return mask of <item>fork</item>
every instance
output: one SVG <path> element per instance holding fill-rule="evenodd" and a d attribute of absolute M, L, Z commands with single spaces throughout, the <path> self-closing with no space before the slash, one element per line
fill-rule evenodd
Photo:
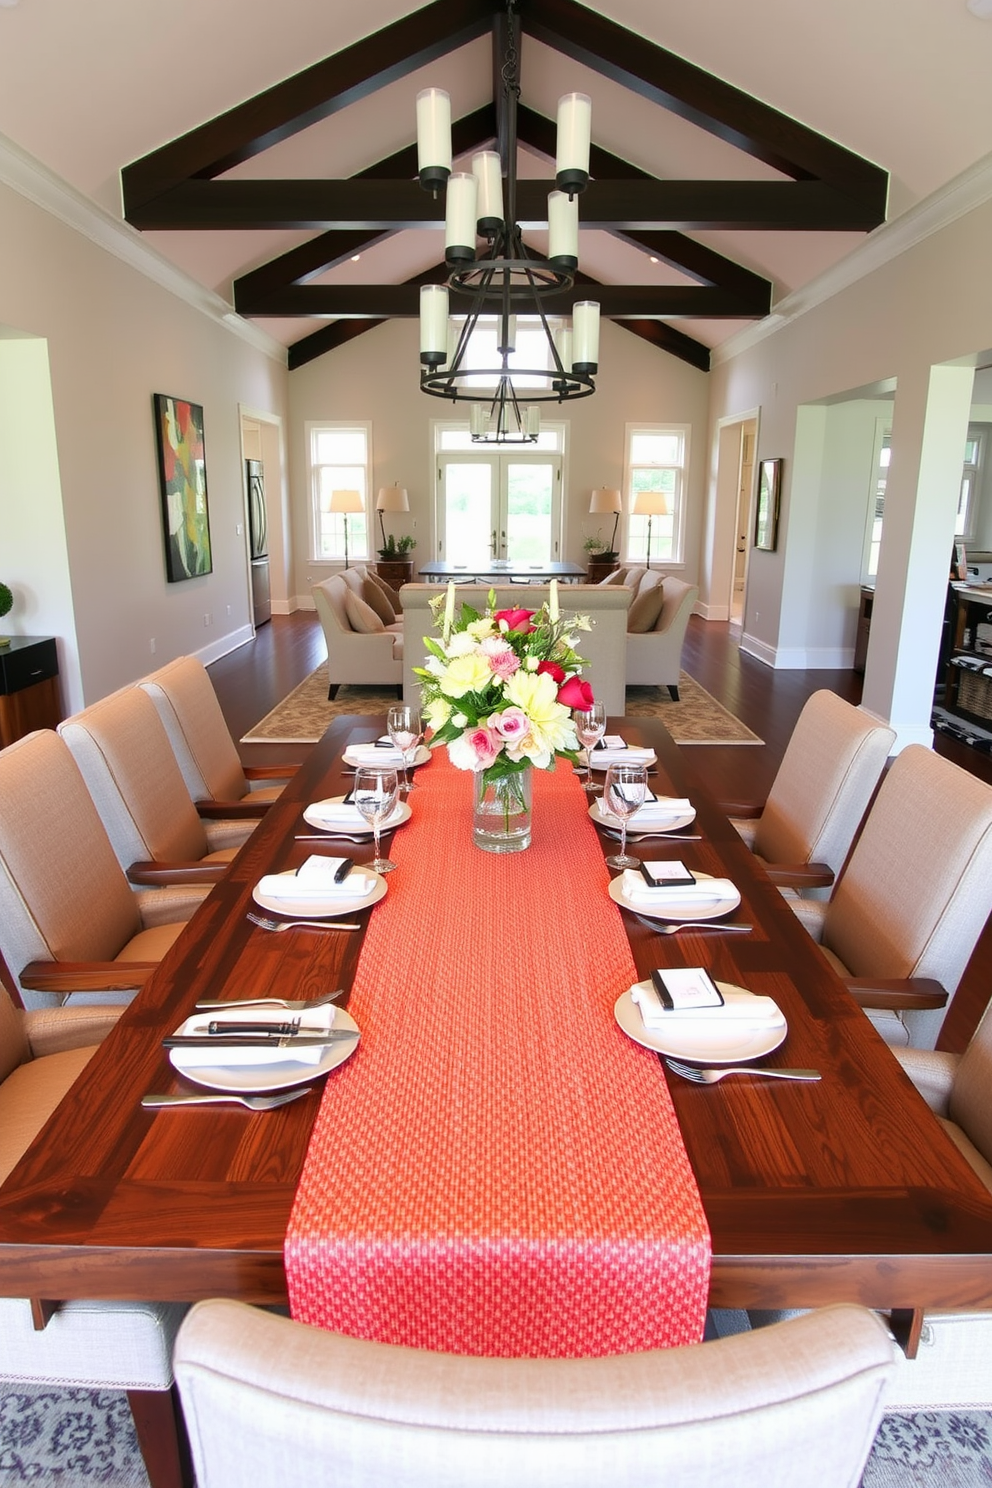
<path fill-rule="evenodd" d="M 255 925 L 269 931 L 280 932 L 295 928 L 306 928 L 316 930 L 331 930 L 356 931 L 362 928 L 361 924 L 332 920 L 310 919 L 291 921 L 276 920 L 265 916 L 257 915 L 249 911 L 246 918 Z"/>
<path fill-rule="evenodd" d="M 270 1095 L 245 1095 L 233 1093 L 220 1093 L 189 1095 L 149 1094 L 142 1098 L 141 1106 L 148 1109 L 228 1103 L 238 1104 L 254 1111 L 269 1110 L 294 1101 L 309 1092 L 310 1085 Z"/>
<path fill-rule="evenodd" d="M 215 1001 L 200 1001 L 195 1006 L 196 1010 L 225 1010 L 231 1008 L 262 1007 L 278 1007 L 290 1012 L 305 1012 L 321 1008 L 344 995 L 344 989 L 339 989 L 319 997 L 308 1000 L 291 1000 L 274 997 L 267 998 Z"/>
<path fill-rule="evenodd" d="M 629 843 L 651 840 L 696 841 L 702 840 L 700 834 L 690 834 L 677 830 L 666 832 L 628 832 L 627 837 Z M 621 833 L 612 828 L 605 827 L 606 834 L 620 841 Z"/>
<path fill-rule="evenodd" d="M 654 933 L 668 935 L 674 934 L 684 930 L 689 931 L 749 932 L 753 930 L 753 925 L 740 922 L 725 922 L 717 920 L 669 923 L 660 923 L 655 919 L 630 911 L 639 922 Z"/>
<path fill-rule="evenodd" d="M 805 1082 L 819 1081 L 822 1077 L 816 1069 L 790 1069 L 736 1066 L 715 1068 L 690 1066 L 666 1057 L 665 1063 L 672 1072 L 693 1083 L 706 1084 L 714 1084 L 729 1076 L 741 1074 Z"/>

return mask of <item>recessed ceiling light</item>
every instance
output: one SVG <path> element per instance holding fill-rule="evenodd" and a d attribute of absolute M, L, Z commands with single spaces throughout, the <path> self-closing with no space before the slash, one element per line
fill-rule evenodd
<path fill-rule="evenodd" d="M 659 261 L 657 257 L 652 255 L 650 258 L 650 262 L 656 265 Z"/>
<path fill-rule="evenodd" d="M 361 256 L 362 255 L 359 254 L 352 256 L 351 261 L 354 262 L 358 262 Z"/>
<path fill-rule="evenodd" d="M 992 0 L 966 0 L 967 8 L 971 14 L 980 19 L 986 20 L 992 18 Z"/>

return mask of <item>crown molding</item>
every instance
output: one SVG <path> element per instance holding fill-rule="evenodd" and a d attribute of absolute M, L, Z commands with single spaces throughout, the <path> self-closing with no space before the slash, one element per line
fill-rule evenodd
<path fill-rule="evenodd" d="M 111 215 L 5 136 L 0 133 L 0 181 L 38 207 L 257 350 L 286 367 L 288 360 L 287 348 L 264 331 L 238 316 L 230 303 L 189 276 L 148 245 L 130 226 Z"/>
<path fill-rule="evenodd" d="M 841 260 L 809 283 L 785 296 L 761 322 L 740 332 L 711 351 L 711 364 L 715 366 L 730 361 L 917 245 L 992 199 L 992 153 L 985 156 L 898 217 L 880 226 Z"/>

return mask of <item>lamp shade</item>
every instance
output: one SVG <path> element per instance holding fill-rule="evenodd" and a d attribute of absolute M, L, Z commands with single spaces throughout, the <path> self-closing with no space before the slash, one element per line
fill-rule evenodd
<path fill-rule="evenodd" d="M 635 494 L 632 509 L 633 514 L 641 516 L 647 516 L 670 515 L 670 510 L 668 500 L 664 493 L 659 491 L 642 491 Z"/>
<path fill-rule="evenodd" d="M 364 502 L 361 494 L 358 490 L 342 489 L 332 490 L 328 510 L 334 513 L 359 513 L 364 511 Z"/>
<path fill-rule="evenodd" d="M 595 488 L 591 493 L 589 510 L 590 514 L 605 513 L 620 513 L 622 509 L 622 496 L 620 490 L 611 488 Z"/>
<path fill-rule="evenodd" d="M 377 493 L 376 506 L 377 511 L 398 512 L 409 512 L 408 491 L 395 483 L 390 486 L 380 488 Z"/>

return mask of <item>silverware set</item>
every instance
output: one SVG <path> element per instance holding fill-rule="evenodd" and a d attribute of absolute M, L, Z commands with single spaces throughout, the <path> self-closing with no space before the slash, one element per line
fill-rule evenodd
<path fill-rule="evenodd" d="M 712 1085 L 732 1075 L 746 1075 L 803 1082 L 816 1082 L 822 1078 L 817 1070 L 796 1068 L 790 1069 L 741 1066 L 704 1067 L 688 1065 L 676 1060 L 666 1057 L 665 1064 L 674 1073 L 692 1083 Z"/>
<path fill-rule="evenodd" d="M 339 989 L 309 1000 L 293 1000 L 278 998 L 264 998 L 218 1001 L 202 1001 L 195 1004 L 195 1011 L 226 1010 L 236 1008 L 263 1007 L 272 1007 L 292 1012 L 303 1013 L 323 1007 L 344 995 L 344 989 Z"/>

